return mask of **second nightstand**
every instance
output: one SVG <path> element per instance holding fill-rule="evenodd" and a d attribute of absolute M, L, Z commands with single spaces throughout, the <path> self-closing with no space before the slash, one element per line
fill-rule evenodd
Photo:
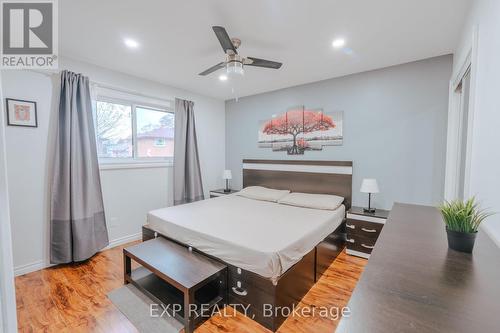
<path fill-rule="evenodd" d="M 372 251 L 389 214 L 389 211 L 377 209 L 374 213 L 367 213 L 363 211 L 363 208 L 359 207 L 353 207 L 348 211 L 346 224 L 347 234 L 347 249 L 345 253 L 365 258 L 369 258 Z"/>
<path fill-rule="evenodd" d="M 236 193 L 240 191 L 236 190 L 232 190 L 229 192 L 224 192 L 224 189 L 220 189 L 216 190 L 213 190 L 209 192 L 210 196 L 210 198 L 213 198 L 226 195 Z"/>

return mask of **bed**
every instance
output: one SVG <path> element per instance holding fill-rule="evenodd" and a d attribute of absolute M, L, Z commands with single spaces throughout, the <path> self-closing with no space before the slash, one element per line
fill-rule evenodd
<path fill-rule="evenodd" d="M 276 283 L 280 276 L 309 252 L 320 242 L 333 232 L 342 223 L 346 208 L 342 205 L 334 211 L 305 208 L 246 198 L 236 194 L 232 194 L 208 200 L 151 211 L 148 215 L 148 224 L 151 229 L 163 235 L 178 241 L 239 268 L 253 272 Z"/>
<path fill-rule="evenodd" d="M 345 211 L 350 208 L 352 191 L 352 161 L 313 161 L 243 160 L 243 186 L 263 186 L 275 189 L 286 189 L 297 192 L 324 194 L 334 194 L 344 197 L 343 205 L 336 210 L 330 211 L 296 207 L 245 198 L 234 194 L 189 204 L 151 211 L 148 215 L 148 224 L 143 227 L 143 240 L 161 236 L 225 263 L 228 267 L 228 300 L 230 304 L 239 304 L 250 307 L 246 314 L 270 330 L 276 331 L 286 318 L 279 311 L 272 316 L 264 315 L 264 306 L 270 305 L 274 308 L 289 307 L 299 302 L 342 250 L 345 245 Z"/>

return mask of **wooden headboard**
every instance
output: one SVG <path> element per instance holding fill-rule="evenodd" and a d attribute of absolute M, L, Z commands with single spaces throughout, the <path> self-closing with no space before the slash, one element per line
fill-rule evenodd
<path fill-rule="evenodd" d="M 263 186 L 275 189 L 287 189 L 293 192 L 313 193 L 322 194 L 333 194 L 345 197 L 344 204 L 348 210 L 351 206 L 352 202 L 352 161 L 330 161 L 276 160 L 265 160 L 243 159 L 243 187 L 252 186 Z"/>

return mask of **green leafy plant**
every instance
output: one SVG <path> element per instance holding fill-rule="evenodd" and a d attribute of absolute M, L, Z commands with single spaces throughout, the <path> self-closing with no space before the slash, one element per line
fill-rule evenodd
<path fill-rule="evenodd" d="M 479 206 L 474 197 L 466 201 L 456 200 L 450 202 L 446 202 L 439 207 L 445 223 L 448 229 L 449 230 L 466 233 L 476 233 L 480 225 L 485 219 L 493 214 L 479 208 Z"/>

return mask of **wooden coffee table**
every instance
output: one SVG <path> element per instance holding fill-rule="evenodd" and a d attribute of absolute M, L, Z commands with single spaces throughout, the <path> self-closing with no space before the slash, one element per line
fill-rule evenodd
<path fill-rule="evenodd" d="M 226 265 L 195 252 L 185 247 L 160 237 L 124 249 L 124 284 L 131 283 L 158 304 L 162 304 L 165 308 L 169 308 L 168 314 L 184 324 L 185 332 L 191 333 L 193 329 L 207 319 L 215 306 L 223 307 L 227 298 L 227 269 Z M 143 267 L 131 270 L 131 260 L 138 263 Z"/>

